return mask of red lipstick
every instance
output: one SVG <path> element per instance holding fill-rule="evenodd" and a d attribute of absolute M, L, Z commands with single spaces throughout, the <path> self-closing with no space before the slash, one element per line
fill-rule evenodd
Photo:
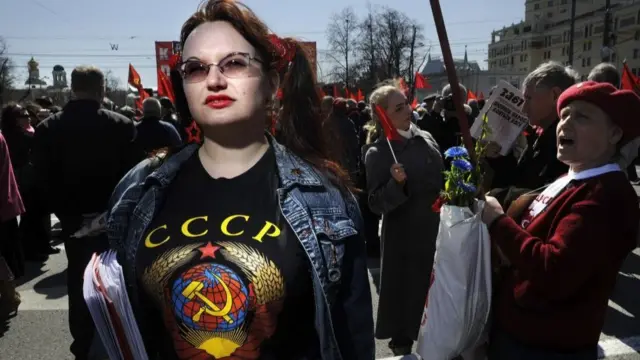
<path fill-rule="evenodd" d="M 206 98 L 205 103 L 207 106 L 213 109 L 222 109 L 230 106 L 235 100 L 232 98 L 226 95 L 211 95 Z"/>

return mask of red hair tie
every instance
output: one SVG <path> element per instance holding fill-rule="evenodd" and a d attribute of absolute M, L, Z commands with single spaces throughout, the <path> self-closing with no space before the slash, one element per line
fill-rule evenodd
<path fill-rule="evenodd" d="M 274 34 L 270 34 L 269 39 L 273 47 L 272 52 L 277 61 L 276 66 L 276 70 L 281 71 L 286 68 L 293 59 L 295 55 L 296 51 L 296 44 L 292 41 L 286 40 L 281 38 Z"/>

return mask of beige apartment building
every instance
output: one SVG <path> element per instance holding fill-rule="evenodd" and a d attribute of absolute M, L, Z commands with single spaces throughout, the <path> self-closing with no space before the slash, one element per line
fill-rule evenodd
<path fill-rule="evenodd" d="M 487 73 L 489 85 L 493 87 L 501 78 L 519 87 L 524 77 L 538 65 L 549 60 L 553 60 L 568 64 L 569 58 L 571 10 L 571 0 L 526 0 L 525 5 L 525 18 L 522 22 L 508 26 L 493 32 L 491 42 L 488 47 L 488 69 Z M 605 10 L 606 0 L 577 0 L 574 34 L 573 67 L 585 77 L 594 66 L 601 62 L 603 53 Z M 640 0 L 610 0 L 610 37 L 609 46 L 613 52 L 609 60 L 621 70 L 624 59 L 635 75 L 640 75 Z"/>

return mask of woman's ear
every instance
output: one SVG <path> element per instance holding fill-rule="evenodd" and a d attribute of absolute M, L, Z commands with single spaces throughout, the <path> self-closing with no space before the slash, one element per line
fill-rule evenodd
<path fill-rule="evenodd" d="M 623 136 L 623 132 L 621 128 L 615 125 L 610 134 L 610 143 L 613 144 L 618 144 L 621 140 Z"/>

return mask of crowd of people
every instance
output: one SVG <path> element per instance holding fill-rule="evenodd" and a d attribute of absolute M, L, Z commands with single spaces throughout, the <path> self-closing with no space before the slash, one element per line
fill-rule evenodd
<path fill-rule="evenodd" d="M 24 261 L 42 261 L 59 251 L 51 246 L 50 213 L 59 218 L 68 261 L 67 278 L 71 351 L 76 359 L 88 359 L 96 331 L 82 293 L 84 270 L 93 253 L 114 249 L 124 272 L 127 292 L 150 359 L 375 359 L 374 338 L 387 339 L 394 355 L 410 354 L 416 341 L 430 284 L 440 217 L 432 206 L 444 188 L 443 172 L 450 165 L 443 152 L 461 144 L 461 131 L 449 84 L 412 110 L 408 96 L 394 80 L 383 81 L 373 89 L 366 102 L 327 96 L 321 99 L 307 54 L 295 39 L 276 37 L 253 12 L 232 0 L 208 0 L 183 25 L 180 38 L 181 60 L 174 70 L 181 80 L 173 83 L 176 100 L 147 98 L 140 109 L 119 108 L 104 99 L 104 72 L 93 66 L 78 66 L 71 75 L 73 98 L 60 109 L 46 98 L 3 106 L 0 122 L 0 254 L 17 280 L 24 272 Z M 487 144 L 486 156 L 478 161 L 486 173 L 483 220 L 487 224 L 497 257 L 488 359 L 595 359 L 608 301 L 624 258 L 636 247 L 640 217 L 639 203 L 630 181 L 637 181 L 634 162 L 638 154 L 640 96 L 620 88 L 620 75 L 610 63 L 596 66 L 583 83 L 573 68 L 547 61 L 528 74 L 522 85 L 529 125 L 506 155 L 496 143 Z M 13 280 L 6 276 L 0 283 L 0 306 L 3 316 L 18 312 L 20 299 Z M 375 325 L 366 261 L 372 255 L 381 257 L 379 304 Z M 87 238 L 75 234 L 85 223 L 106 212 L 105 231 Z M 388 142 L 375 107 L 382 108 L 402 139 Z M 486 104 L 484 100 L 470 100 L 463 108 L 470 126 Z M 191 142 L 185 127 L 194 121 L 202 138 Z"/>

